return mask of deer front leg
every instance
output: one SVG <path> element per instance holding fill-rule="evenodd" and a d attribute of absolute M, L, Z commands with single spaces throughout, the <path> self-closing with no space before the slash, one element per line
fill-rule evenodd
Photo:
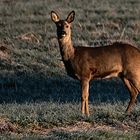
<path fill-rule="evenodd" d="M 84 78 L 81 82 L 82 94 L 81 108 L 82 114 L 85 114 L 89 116 L 89 109 L 88 104 L 89 90 L 89 80 L 85 79 Z"/>

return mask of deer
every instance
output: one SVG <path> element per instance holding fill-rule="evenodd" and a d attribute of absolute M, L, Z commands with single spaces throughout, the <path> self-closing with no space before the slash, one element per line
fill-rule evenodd
<path fill-rule="evenodd" d="M 87 115 L 88 116 L 90 115 L 89 108 L 89 88 L 90 82 L 91 80 L 102 79 L 110 78 L 114 77 L 118 77 L 121 79 L 128 90 L 130 94 L 130 100 L 126 110 L 126 113 L 130 114 L 135 103 L 139 92 L 140 92 L 140 50 L 139 48 L 135 46 L 130 44 L 131 43 L 117 42 L 117 41 L 109 45 L 102 46 L 98 47 L 84 46 L 74 46 L 72 40 L 72 22 L 74 21 L 75 15 L 75 11 L 71 11 L 68 15 L 66 19 L 62 20 L 58 14 L 54 11 L 51 11 L 50 16 L 51 14 L 51 19 L 55 24 L 56 26 L 57 36 L 60 52 L 66 71 L 68 75 L 69 76 L 80 81 L 81 89 L 81 111 L 83 115 Z"/>

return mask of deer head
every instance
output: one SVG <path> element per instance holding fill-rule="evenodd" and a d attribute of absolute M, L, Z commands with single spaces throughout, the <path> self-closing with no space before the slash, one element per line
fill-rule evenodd
<path fill-rule="evenodd" d="M 59 16 L 56 12 L 52 11 L 51 12 L 51 17 L 52 21 L 56 24 L 57 29 L 57 33 L 58 39 L 64 39 L 72 37 L 71 36 L 71 23 L 74 21 L 75 13 L 74 11 L 70 12 L 67 18 L 65 19 L 67 20 L 61 20 Z"/>

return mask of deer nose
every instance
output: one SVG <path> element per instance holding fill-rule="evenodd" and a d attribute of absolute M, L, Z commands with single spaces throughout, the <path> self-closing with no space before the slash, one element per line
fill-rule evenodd
<path fill-rule="evenodd" d="M 62 36 L 65 36 L 66 34 L 66 32 L 64 31 L 62 31 Z"/>

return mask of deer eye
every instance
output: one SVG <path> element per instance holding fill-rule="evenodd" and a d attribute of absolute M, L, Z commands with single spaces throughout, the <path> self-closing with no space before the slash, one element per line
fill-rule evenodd
<path fill-rule="evenodd" d="M 70 26 L 66 25 L 66 29 L 67 28 Z"/>

